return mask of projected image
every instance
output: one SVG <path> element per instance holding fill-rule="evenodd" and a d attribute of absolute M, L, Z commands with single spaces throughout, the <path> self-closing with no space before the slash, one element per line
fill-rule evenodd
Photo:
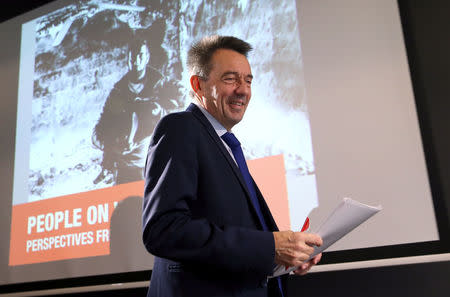
<path fill-rule="evenodd" d="M 263 192 L 281 230 L 301 226 L 308 212 L 317 205 L 315 173 L 295 1 L 214 1 L 210 0 L 150 1 L 124 0 L 110 1 L 79 1 L 24 24 L 22 30 L 22 40 L 32 40 L 32 46 L 21 49 L 18 119 L 30 119 L 17 124 L 17 137 L 22 148 L 16 151 L 15 180 L 13 201 L 12 246 L 24 248 L 11 249 L 10 265 L 16 265 L 108 254 L 109 219 L 118 202 L 129 196 L 143 196 L 143 170 L 149 142 L 154 127 L 164 115 L 184 109 L 191 101 L 187 84 L 189 78 L 185 63 L 186 53 L 192 43 L 206 35 L 233 35 L 249 42 L 255 48 L 249 58 L 254 77 L 251 103 L 243 122 L 234 129 L 242 143 L 252 174 Z M 86 243 L 58 245 L 66 238 L 76 238 L 77 234 L 87 238 Z M 26 181 L 24 190 L 18 181 Z"/>
<path fill-rule="evenodd" d="M 137 2 L 110 4 L 99 1 L 90 1 L 60 10 L 35 21 L 36 39 L 30 154 L 29 201 L 33 201 L 135 181 L 143 179 L 142 173 L 149 137 L 156 123 L 163 115 L 178 108 L 180 97 L 179 93 L 180 69 L 167 69 L 168 64 L 174 65 L 178 61 L 168 61 L 168 51 L 161 47 L 166 30 L 161 7 L 140 6 Z"/>
<path fill-rule="evenodd" d="M 128 52 L 128 71 L 114 86 L 107 98 L 100 116 L 94 128 L 92 137 L 94 146 L 103 151 L 100 174 L 94 179 L 93 183 L 118 184 L 135 181 L 142 179 L 143 162 L 148 143 L 149 134 L 161 117 L 179 107 L 175 94 L 176 86 L 173 82 L 164 82 L 162 74 L 156 69 L 147 67 L 151 57 L 150 49 L 145 39 L 136 40 Z M 111 129 L 111 123 L 115 123 L 116 129 Z"/>

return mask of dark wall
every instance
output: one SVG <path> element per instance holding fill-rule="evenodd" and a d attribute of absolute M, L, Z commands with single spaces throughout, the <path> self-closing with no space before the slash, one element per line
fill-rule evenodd
<path fill-rule="evenodd" d="M 342 296 L 350 297 L 355 296 L 373 297 L 378 296 L 390 297 L 389 296 L 427 297 L 448 296 L 450 291 L 449 273 L 450 271 L 450 262 L 439 262 L 435 263 L 429 263 L 376 268 L 329 272 L 309 274 L 303 277 L 291 277 L 288 288 L 289 296 L 306 296 L 310 297 L 329 296 L 337 297 Z"/>

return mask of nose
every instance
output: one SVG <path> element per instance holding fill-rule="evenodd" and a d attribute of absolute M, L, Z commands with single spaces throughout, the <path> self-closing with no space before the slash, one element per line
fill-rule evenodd
<path fill-rule="evenodd" d="M 236 80 L 236 84 L 235 93 L 239 95 L 245 95 L 247 96 L 251 94 L 251 84 L 248 83 L 245 79 L 245 78 L 240 77 Z"/>

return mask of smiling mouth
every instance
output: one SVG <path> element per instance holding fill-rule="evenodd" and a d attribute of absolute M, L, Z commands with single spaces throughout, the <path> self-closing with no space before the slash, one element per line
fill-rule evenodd
<path fill-rule="evenodd" d="M 233 96 L 230 96 L 228 99 L 229 104 L 232 109 L 239 110 L 239 111 L 243 109 L 245 106 L 247 101 L 245 96 L 237 95 Z"/>
<path fill-rule="evenodd" d="M 233 101 L 230 103 L 231 105 L 244 106 L 244 103 L 242 102 L 237 102 Z"/>

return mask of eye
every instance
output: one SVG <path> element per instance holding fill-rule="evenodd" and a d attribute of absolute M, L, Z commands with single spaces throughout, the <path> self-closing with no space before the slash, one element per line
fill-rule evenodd
<path fill-rule="evenodd" d="M 225 83 L 230 84 L 234 84 L 237 80 L 238 79 L 234 76 L 226 76 L 222 79 Z"/>

